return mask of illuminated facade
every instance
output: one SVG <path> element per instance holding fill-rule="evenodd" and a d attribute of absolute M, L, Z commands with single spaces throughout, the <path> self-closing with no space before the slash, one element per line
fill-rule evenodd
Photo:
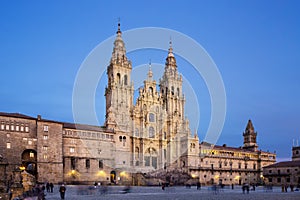
<path fill-rule="evenodd" d="M 157 171 L 162 172 L 175 170 L 187 173 L 201 182 L 207 184 L 215 182 L 221 182 L 225 184 L 249 182 L 259 182 L 263 167 L 275 162 L 275 154 L 258 150 L 256 139 L 257 134 L 250 120 L 244 133 L 244 147 L 237 148 L 222 146 L 214 146 L 204 142 L 200 144 L 197 134 L 192 134 L 189 127 L 189 122 L 184 113 L 185 99 L 182 89 L 182 76 L 178 73 L 177 66 L 171 42 L 166 60 L 164 73 L 158 84 L 153 79 L 153 74 L 150 67 L 142 88 L 141 86 L 135 105 L 133 98 L 134 87 L 131 78 L 132 69 L 131 62 L 126 55 L 125 45 L 122 38 L 122 33 L 119 25 L 114 45 L 111 59 L 107 69 L 108 82 L 105 90 L 106 106 L 106 117 L 104 127 L 60 122 L 43 119 L 39 116 L 35 118 L 19 114 L 5 113 L 0 113 L 1 154 L 6 160 L 11 170 L 16 166 L 22 166 L 36 175 L 39 181 L 78 183 L 104 182 L 121 183 L 127 182 L 136 183 L 134 174 Z"/>
<path fill-rule="evenodd" d="M 263 178 L 262 167 L 267 166 L 275 162 L 276 158 L 275 153 L 266 152 L 257 149 L 256 136 L 257 134 L 254 130 L 251 120 L 249 120 L 244 133 L 243 132 L 244 140 L 244 145 L 238 148 L 234 147 L 229 147 L 225 145 L 220 146 L 216 145 L 213 145 L 203 142 L 200 144 L 199 155 L 200 162 L 199 167 L 190 167 L 190 173 L 198 177 L 201 183 L 210 184 L 214 183 L 219 184 L 219 183 L 226 184 L 239 184 L 246 183 L 250 184 L 257 183 L 261 183 L 264 181 Z"/>

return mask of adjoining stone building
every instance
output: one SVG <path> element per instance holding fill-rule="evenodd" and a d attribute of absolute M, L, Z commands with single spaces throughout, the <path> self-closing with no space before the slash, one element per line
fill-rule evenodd
<path fill-rule="evenodd" d="M 276 154 L 258 150 L 256 139 L 257 134 L 250 120 L 243 135 L 245 144 L 240 148 L 212 145 L 204 142 L 200 144 L 197 134 L 192 134 L 189 127 L 189 122 L 184 113 L 185 99 L 182 89 L 182 77 L 178 71 L 176 61 L 171 42 L 166 60 L 164 73 L 158 84 L 153 79 L 153 74 L 150 67 L 143 87 L 139 88 L 139 94 L 134 105 L 134 87 L 131 78 L 132 66 L 126 55 L 126 50 L 119 24 L 110 62 L 107 68 L 108 83 L 105 90 L 106 106 L 106 118 L 104 126 L 96 126 L 61 122 L 44 119 L 40 116 L 34 117 L 13 113 L 0 113 L 0 154 L 7 159 L 9 165 L 7 171 L 11 171 L 16 167 L 22 166 L 36 176 L 39 182 L 46 182 L 89 183 L 96 182 L 122 183 L 129 182 L 137 185 L 136 174 L 155 172 L 162 173 L 175 171 L 189 174 L 202 183 L 209 184 L 213 182 L 221 182 L 225 184 L 249 182 L 260 182 L 263 167 L 275 162 Z"/>
<path fill-rule="evenodd" d="M 275 153 L 266 152 L 261 150 L 258 150 L 258 146 L 256 140 L 257 132 L 255 132 L 252 122 L 249 120 L 244 133 L 243 132 L 244 140 L 244 145 L 241 147 L 229 147 L 225 145 L 225 144 L 221 146 L 217 145 L 213 145 L 203 142 L 200 145 L 199 154 L 200 162 L 199 167 L 190 167 L 190 173 L 195 176 L 198 177 L 201 183 L 209 184 L 213 183 L 232 184 L 240 184 L 244 183 L 253 184 L 263 184 L 262 171 L 262 167 L 267 166 L 275 162 L 276 157 Z"/>
<path fill-rule="evenodd" d="M 292 185 L 300 187 L 300 146 L 294 146 L 296 147 L 292 147 L 292 161 L 286 161 L 280 162 L 267 166 L 263 168 L 263 174 L 266 180 L 267 185 L 268 184 L 277 185 Z"/>

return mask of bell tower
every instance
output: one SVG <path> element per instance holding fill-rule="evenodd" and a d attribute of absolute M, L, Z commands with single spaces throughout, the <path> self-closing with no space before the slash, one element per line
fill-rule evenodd
<path fill-rule="evenodd" d="M 182 155 L 186 155 L 188 148 L 189 138 L 191 137 L 191 133 L 189 127 L 189 121 L 185 118 L 184 114 L 184 110 L 185 98 L 182 92 L 182 76 L 178 73 L 176 59 L 173 53 L 172 43 L 170 40 L 170 46 L 168 50 L 168 54 L 166 59 L 164 73 L 162 77 L 159 81 L 160 93 L 162 105 L 162 109 L 164 109 L 167 115 L 166 120 L 166 132 L 168 145 L 167 150 L 167 163 L 171 163 L 172 167 L 179 168 L 184 167 L 188 164 L 188 160 L 182 160 Z"/>
<path fill-rule="evenodd" d="M 251 150 L 256 151 L 258 147 L 256 140 L 257 134 L 257 132 L 255 132 L 254 127 L 251 120 L 249 119 L 245 130 L 243 134 L 244 140 L 244 144 L 243 148 L 246 149 L 247 149 Z"/>
<path fill-rule="evenodd" d="M 182 119 L 184 119 L 184 105 L 185 101 L 184 97 L 182 93 L 182 76 L 178 74 L 176 60 L 173 53 L 172 43 L 170 40 L 170 45 L 167 58 L 166 57 L 165 70 L 163 76 L 160 80 L 160 92 L 162 96 L 163 100 L 163 106 L 166 111 L 167 111 L 168 115 L 172 115 L 176 114 L 177 115 Z"/>
<path fill-rule="evenodd" d="M 293 146 L 292 149 L 292 160 L 295 161 L 300 161 L 300 147 L 298 144 L 297 146 Z"/>
<path fill-rule="evenodd" d="M 109 66 L 107 68 L 108 84 L 105 91 L 106 101 L 106 120 L 105 125 L 110 129 L 115 129 L 125 131 L 129 131 L 131 123 L 130 124 L 131 114 L 130 113 L 132 108 L 133 102 L 133 93 L 134 91 L 133 84 L 131 81 L 131 74 L 132 68 L 131 61 L 128 60 L 126 54 L 125 44 L 122 38 L 122 33 L 120 29 L 120 23 L 118 23 L 118 29 L 116 33 L 116 38 L 114 44 L 112 55 Z"/>

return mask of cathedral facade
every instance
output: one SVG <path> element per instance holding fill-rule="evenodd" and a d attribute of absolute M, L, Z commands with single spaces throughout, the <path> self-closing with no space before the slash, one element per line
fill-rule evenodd
<path fill-rule="evenodd" d="M 273 164 L 276 158 L 276 154 L 258 150 L 256 139 L 257 134 L 254 130 L 253 124 L 250 120 L 243 134 L 244 140 L 244 145 L 238 148 L 214 145 L 199 141 L 197 134 L 192 134 L 189 127 L 189 122 L 184 113 L 185 99 L 182 89 L 182 76 L 179 74 L 171 42 L 166 59 L 164 72 L 159 82 L 155 81 L 150 67 L 143 86 L 139 90 L 139 94 L 134 104 L 134 86 L 131 79 L 132 65 L 126 54 L 125 44 L 122 38 L 122 34 L 119 24 L 110 62 L 107 68 L 108 83 L 105 89 L 106 107 L 106 117 L 104 126 L 95 126 L 62 122 L 44 119 L 40 116 L 32 117 L 15 113 L 0 113 L 0 132 L 2 140 L 0 142 L 0 153 L 2 157 L 0 165 L 5 167 L 1 172 L 5 180 L 11 179 L 11 172 L 18 167 L 35 175 L 40 182 L 91 183 L 95 182 L 140 184 L 136 174 L 150 174 L 155 172 L 157 176 L 166 172 L 170 173 L 174 171 L 188 174 L 194 179 L 204 184 L 220 183 L 227 184 L 241 184 L 245 182 L 256 183 L 262 181 L 262 167 Z"/>

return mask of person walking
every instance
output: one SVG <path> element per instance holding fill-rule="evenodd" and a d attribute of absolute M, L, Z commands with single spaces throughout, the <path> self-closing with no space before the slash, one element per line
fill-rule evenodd
<path fill-rule="evenodd" d="M 62 184 L 59 189 L 60 195 L 62 200 L 64 200 L 65 196 L 66 188 L 64 185 L 65 184 Z"/>

